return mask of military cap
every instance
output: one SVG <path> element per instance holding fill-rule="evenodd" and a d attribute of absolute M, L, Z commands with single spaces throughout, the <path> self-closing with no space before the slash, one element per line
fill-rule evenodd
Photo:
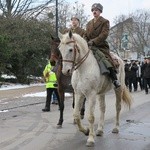
<path fill-rule="evenodd" d="M 103 6 L 99 3 L 94 3 L 91 8 L 91 10 L 92 12 L 94 8 L 95 10 L 95 8 L 100 10 L 102 13 L 103 9 Z"/>
<path fill-rule="evenodd" d="M 77 19 L 80 23 L 79 17 L 75 16 L 72 16 L 71 19 L 72 20 L 73 19 Z"/>

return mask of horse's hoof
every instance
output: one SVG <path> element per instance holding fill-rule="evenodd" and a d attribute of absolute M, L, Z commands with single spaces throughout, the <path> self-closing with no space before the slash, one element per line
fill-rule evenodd
<path fill-rule="evenodd" d="M 91 142 L 87 141 L 86 146 L 89 147 L 94 147 L 94 145 L 95 143 L 91 141 L 89 141 Z"/>
<path fill-rule="evenodd" d="M 57 129 L 58 129 L 62 128 L 62 125 L 57 124 Z"/>
<path fill-rule="evenodd" d="M 85 133 L 86 136 L 90 135 L 89 134 L 89 129 L 88 127 Z"/>
<path fill-rule="evenodd" d="M 103 136 L 103 131 L 101 130 L 97 130 L 96 132 L 96 136 Z"/>
<path fill-rule="evenodd" d="M 84 119 L 84 115 L 81 115 L 80 118 L 83 119 Z"/>
<path fill-rule="evenodd" d="M 115 127 L 112 131 L 112 133 L 118 134 L 119 132 L 120 131 L 116 128 Z"/>

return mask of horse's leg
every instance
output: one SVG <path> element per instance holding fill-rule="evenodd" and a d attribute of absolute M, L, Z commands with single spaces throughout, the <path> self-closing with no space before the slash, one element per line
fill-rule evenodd
<path fill-rule="evenodd" d="M 89 128 L 89 135 L 86 145 L 89 146 L 94 146 L 95 141 L 94 138 L 95 135 L 94 130 L 94 124 L 95 118 L 94 114 L 96 101 L 96 97 L 97 95 L 95 91 L 92 92 L 92 90 L 88 96 L 89 106 L 88 110 L 88 114 Z"/>
<path fill-rule="evenodd" d="M 73 91 L 73 99 L 72 108 L 74 109 L 75 102 L 75 98 L 74 93 Z"/>
<path fill-rule="evenodd" d="M 61 128 L 62 127 L 63 119 L 64 106 L 64 102 L 65 94 L 63 89 L 59 87 L 58 86 L 58 90 L 60 102 L 59 104 L 60 110 L 60 116 L 59 121 L 57 125 L 57 128 Z"/>
<path fill-rule="evenodd" d="M 100 115 L 100 119 L 98 125 L 98 127 L 96 133 L 97 136 L 102 136 L 103 134 L 104 123 L 105 113 L 106 106 L 105 103 L 105 95 L 101 95 L 98 97 L 99 103 Z"/>
<path fill-rule="evenodd" d="M 85 106 L 86 98 L 84 98 L 80 112 L 80 115 L 81 119 L 84 119 Z M 74 108 L 75 103 L 75 99 L 74 94 L 73 92 L 73 100 L 72 107 Z M 74 123 L 75 123 L 75 122 L 74 121 Z"/>
<path fill-rule="evenodd" d="M 89 134 L 89 130 L 84 128 L 82 124 L 81 123 L 80 112 L 80 108 L 83 101 L 83 96 L 84 95 L 80 94 L 75 93 L 75 104 L 74 111 L 73 116 L 74 114 L 74 119 L 77 125 L 78 125 L 79 131 L 83 132 L 86 136 L 87 135 Z"/>
<path fill-rule="evenodd" d="M 80 111 L 80 115 L 81 119 L 84 119 L 85 106 L 86 98 L 84 98 L 82 106 Z"/>
<path fill-rule="evenodd" d="M 119 126 L 120 116 L 121 106 L 122 92 L 122 88 L 120 87 L 116 89 L 115 88 L 116 102 L 116 120 L 114 130 L 113 128 L 112 133 L 119 133 Z"/>
<path fill-rule="evenodd" d="M 82 120 L 84 118 L 85 104 L 86 98 L 84 98 L 83 102 L 79 103 L 81 104 L 80 111 L 80 116 Z M 74 93 L 73 91 L 73 101 L 72 106 L 74 110 L 75 101 L 75 98 Z M 74 120 L 74 124 L 76 124 L 75 119 Z"/>
<path fill-rule="evenodd" d="M 72 107 L 74 110 L 75 104 L 75 95 L 73 91 L 73 98 Z M 73 121 L 74 124 L 76 124 L 75 119 Z"/>

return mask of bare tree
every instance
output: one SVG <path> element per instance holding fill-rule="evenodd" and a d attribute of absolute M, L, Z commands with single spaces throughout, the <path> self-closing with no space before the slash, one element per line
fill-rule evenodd
<path fill-rule="evenodd" d="M 76 15 L 80 20 L 80 25 L 83 29 L 85 27 L 89 16 L 85 15 L 84 6 L 86 5 L 82 4 L 80 4 L 77 0 L 73 6 L 73 10 L 71 7 L 72 11 L 71 12 L 73 13 L 70 14 L 71 16 Z"/>
<path fill-rule="evenodd" d="M 0 0 L 0 5 L 1 15 L 8 18 L 13 17 L 19 16 L 20 17 L 24 16 L 29 17 L 33 16 L 33 14 L 35 18 L 36 17 L 45 9 L 47 5 L 54 1 L 55 0 L 48 0 L 44 2 L 42 0 L 42 3 L 37 3 L 41 1 L 39 0 Z"/>
<path fill-rule="evenodd" d="M 78 4 L 80 3 L 76 2 L 73 4 L 71 4 L 65 1 L 66 0 L 61 0 L 60 2 L 59 0 L 58 7 L 58 15 L 59 19 L 58 20 L 59 30 L 61 31 L 68 27 L 69 27 L 71 19 L 71 17 L 77 15 L 75 16 L 79 17 L 80 21 L 80 26 L 83 27 L 84 27 L 87 21 L 88 17 L 87 15 L 86 17 L 84 10 L 84 5 L 82 4 Z M 45 14 L 43 18 L 55 26 L 55 22 L 56 20 L 55 16 L 56 12 L 55 9 L 55 5 L 51 6 L 46 9 Z"/>
<path fill-rule="evenodd" d="M 117 24 L 111 28 L 110 31 L 109 37 L 108 39 L 110 46 L 111 50 L 115 52 L 119 55 L 120 55 L 120 51 L 124 50 L 122 48 L 122 42 L 123 34 L 125 31 L 125 26 L 126 22 L 127 22 L 131 19 L 126 19 L 128 18 L 124 15 L 121 15 L 117 17 L 114 19 L 114 23 Z"/>
<path fill-rule="evenodd" d="M 128 16 L 122 15 L 118 17 L 115 18 L 116 25 L 111 28 L 109 39 L 109 42 L 111 46 L 111 48 L 116 50 L 120 52 L 125 50 L 129 50 L 133 52 L 137 52 L 138 55 L 144 55 L 145 49 L 145 48 L 149 48 L 150 50 L 150 12 L 145 10 L 137 10 L 137 11 L 133 13 Z"/>
<path fill-rule="evenodd" d="M 57 22 L 58 20 L 59 30 L 64 30 L 62 29 L 66 28 L 68 20 L 68 14 L 70 13 L 69 10 L 69 3 L 65 2 L 65 0 L 61 0 L 60 2 L 59 0 L 58 7 L 58 14 L 59 20 L 58 18 Z M 54 28 L 55 28 L 56 22 L 56 7 L 54 2 L 53 5 L 49 6 L 45 9 L 46 10 L 42 12 L 42 19 L 50 23 L 53 27 Z"/>
<path fill-rule="evenodd" d="M 149 12 L 147 11 L 141 10 L 137 10 L 136 12 L 131 15 L 133 19 L 133 23 L 132 26 L 127 26 L 128 31 L 130 34 L 132 41 L 133 49 L 137 51 L 138 53 L 143 54 L 144 54 L 144 51 L 145 47 L 149 47 L 150 49 L 150 10 Z"/>

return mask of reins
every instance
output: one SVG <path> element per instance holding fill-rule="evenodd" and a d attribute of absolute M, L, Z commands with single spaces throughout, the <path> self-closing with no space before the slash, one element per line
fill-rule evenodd
<path fill-rule="evenodd" d="M 77 52 L 80 53 L 80 51 L 75 41 L 76 40 L 73 40 L 68 42 L 65 44 L 75 43 L 74 46 L 74 53 L 75 51 L 73 60 L 63 60 L 61 61 L 72 63 L 73 65 L 72 70 L 75 70 L 79 68 L 84 61 L 85 61 L 89 54 L 90 50 L 89 48 L 88 53 L 87 51 L 86 55 L 84 55 L 78 62 L 74 62 L 76 61 L 76 56 Z"/>

